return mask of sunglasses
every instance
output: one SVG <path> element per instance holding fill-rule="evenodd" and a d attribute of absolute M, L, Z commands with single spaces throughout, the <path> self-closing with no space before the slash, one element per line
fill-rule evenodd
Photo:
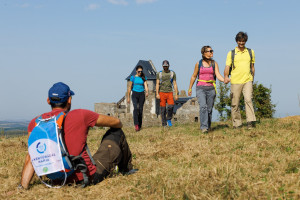
<path fill-rule="evenodd" d="M 210 51 L 205 51 L 207 54 L 208 52 L 212 53 L 215 51 L 213 50 L 208 50 Z"/>
<path fill-rule="evenodd" d="M 142 73 L 144 71 L 137 71 L 138 73 Z"/>

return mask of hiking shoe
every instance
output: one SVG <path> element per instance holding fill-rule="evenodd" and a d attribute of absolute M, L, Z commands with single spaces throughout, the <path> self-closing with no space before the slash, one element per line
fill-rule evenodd
<path fill-rule="evenodd" d="M 140 129 L 138 125 L 135 125 L 135 129 L 137 131 L 135 132 L 140 131 Z"/>
<path fill-rule="evenodd" d="M 118 165 L 116 165 L 113 171 L 113 174 L 118 174 L 119 173 L 119 169 Z"/>
<path fill-rule="evenodd" d="M 167 120 L 167 123 L 170 128 L 172 125 L 172 124 L 171 120 Z"/>
<path fill-rule="evenodd" d="M 208 133 L 208 129 L 201 129 L 202 133 Z"/>
<path fill-rule="evenodd" d="M 254 128 L 255 128 L 255 126 L 254 122 L 247 122 L 247 129 L 250 130 Z"/>

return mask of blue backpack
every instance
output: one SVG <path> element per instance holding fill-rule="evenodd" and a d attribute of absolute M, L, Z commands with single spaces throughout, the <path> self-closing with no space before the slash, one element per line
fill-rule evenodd
<path fill-rule="evenodd" d="M 38 117 L 35 121 L 36 125 L 32 131 L 28 139 L 28 149 L 32 164 L 36 173 L 41 180 L 45 185 L 49 187 L 53 187 L 53 186 L 44 182 L 40 177 L 46 175 L 49 179 L 62 182 L 61 186 L 55 188 L 62 187 L 66 182 L 67 178 L 71 175 L 77 170 L 83 173 L 84 180 L 84 184 L 81 186 L 84 187 L 89 184 L 87 173 L 87 167 L 85 162 L 81 155 L 82 153 L 78 156 L 74 156 L 70 155 L 65 144 L 64 137 L 64 129 L 63 131 L 65 117 L 66 117 L 68 113 L 62 112 L 56 116 L 51 117 L 47 119 L 43 119 L 42 116 Z M 87 144 L 82 151 L 82 152 L 86 149 L 94 165 L 96 165 L 90 154 Z"/>

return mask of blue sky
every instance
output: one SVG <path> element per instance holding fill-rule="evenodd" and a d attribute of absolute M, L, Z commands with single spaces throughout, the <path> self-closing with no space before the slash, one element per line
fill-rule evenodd
<path fill-rule="evenodd" d="M 234 38 L 237 32 L 244 31 L 248 33 L 249 39 L 246 46 L 255 50 L 256 58 L 256 75 L 255 80 L 267 87 L 272 87 L 272 101 L 277 105 L 276 117 L 283 117 L 291 115 L 298 115 L 300 109 L 298 97 L 300 90 L 299 78 L 300 70 L 300 57 L 297 52 L 300 45 L 299 37 L 300 33 L 300 0 L 287 0 L 283 1 L 273 0 L 212 0 L 206 1 L 196 0 L 55 0 L 0 0 L 0 120 L 11 119 L 30 119 L 39 114 L 51 110 L 46 102 L 48 89 L 56 82 L 61 81 L 67 83 L 76 94 L 73 99 L 73 109 L 78 108 L 94 109 L 94 102 L 116 102 L 126 93 L 126 84 L 125 79 L 139 60 L 152 60 L 157 69 L 161 69 L 161 62 L 165 59 L 169 60 L 172 69 L 176 72 L 179 90 L 187 90 L 194 66 L 201 56 L 200 50 L 203 45 L 211 45 L 215 52 L 214 57 L 219 64 L 221 73 L 223 74 L 227 52 L 236 46 Z"/>

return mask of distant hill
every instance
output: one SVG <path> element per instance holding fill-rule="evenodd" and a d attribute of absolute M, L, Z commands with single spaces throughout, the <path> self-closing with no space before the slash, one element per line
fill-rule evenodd
<path fill-rule="evenodd" d="M 0 128 L 8 129 L 23 128 L 27 128 L 29 121 L 0 121 Z"/>
<path fill-rule="evenodd" d="M 26 134 L 27 130 L 27 128 L 29 121 L 0 121 L 0 136 L 9 136 L 22 135 Z"/>

